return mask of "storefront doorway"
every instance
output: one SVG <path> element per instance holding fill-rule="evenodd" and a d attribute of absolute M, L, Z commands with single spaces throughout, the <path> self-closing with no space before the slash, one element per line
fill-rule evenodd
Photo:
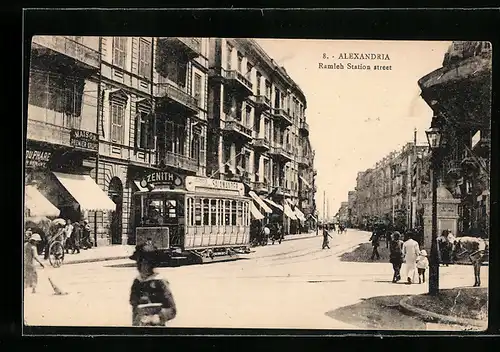
<path fill-rule="evenodd" d="M 113 177 L 110 182 L 109 186 L 108 195 L 111 199 L 116 205 L 115 211 L 111 211 L 110 222 L 111 244 L 122 244 L 122 218 L 123 196 L 123 186 L 121 181 L 118 177 Z"/>

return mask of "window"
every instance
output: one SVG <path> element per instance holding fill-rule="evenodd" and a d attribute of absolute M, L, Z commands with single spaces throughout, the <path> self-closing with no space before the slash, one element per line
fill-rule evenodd
<path fill-rule="evenodd" d="M 205 140 L 205 136 L 201 135 L 203 136 L 200 136 L 199 155 L 199 163 L 203 165 L 205 165 L 206 151 L 205 145 L 206 146 Z"/>
<path fill-rule="evenodd" d="M 227 69 L 230 70 L 232 69 L 232 53 L 233 47 L 229 44 L 227 44 L 226 53 L 226 55 Z"/>
<path fill-rule="evenodd" d="M 247 62 L 247 67 L 246 71 L 245 76 L 250 79 L 250 78 L 252 74 L 253 65 L 251 63 Z"/>
<path fill-rule="evenodd" d="M 144 77 L 151 78 L 151 44 L 147 41 L 146 40 L 141 38 L 139 42 L 139 75 Z"/>
<path fill-rule="evenodd" d="M 244 123 L 247 127 L 251 126 L 251 112 L 252 108 L 249 106 L 247 106 L 246 109 L 245 119 Z"/>
<path fill-rule="evenodd" d="M 194 97 L 197 99 L 198 105 L 199 106 L 201 107 L 203 103 L 202 100 L 202 78 L 200 74 L 196 73 L 195 72 L 194 81 Z"/>
<path fill-rule="evenodd" d="M 271 128 L 269 119 L 265 118 L 264 121 L 264 127 L 265 139 L 269 141 L 271 138 L 270 139 L 271 132 Z"/>
<path fill-rule="evenodd" d="M 186 129 L 186 125 L 176 124 L 172 122 L 167 122 L 165 125 L 165 147 L 166 151 L 172 152 L 180 155 L 184 155 L 185 147 Z"/>
<path fill-rule="evenodd" d="M 124 132 L 125 104 L 118 102 L 111 102 L 111 138 L 112 142 L 123 144 Z"/>
<path fill-rule="evenodd" d="M 191 150 L 191 158 L 196 159 L 199 165 L 200 163 L 200 157 L 199 159 L 200 153 L 200 138 L 199 136 L 195 134 L 192 139 Z"/>
<path fill-rule="evenodd" d="M 230 211 L 231 216 L 230 221 L 230 225 L 234 226 L 237 225 L 237 208 L 238 202 L 236 201 L 231 201 L 230 203 L 230 207 L 231 213 Z"/>
<path fill-rule="evenodd" d="M 266 86 L 266 97 L 269 99 L 271 99 L 272 92 L 271 91 L 271 84 L 270 82 L 266 80 L 265 84 Z"/>
<path fill-rule="evenodd" d="M 125 37 L 114 37 L 113 40 L 113 64 L 119 67 L 124 68 L 125 68 L 126 54 L 126 42 L 127 38 Z"/>
<path fill-rule="evenodd" d="M 152 127 L 153 122 L 152 117 L 146 109 L 142 107 L 138 107 L 137 110 L 138 110 L 136 122 L 136 147 L 143 149 L 151 149 L 154 147 L 153 144 L 154 139 L 153 138 L 153 125 Z"/>
<path fill-rule="evenodd" d="M 261 90 L 261 82 L 262 76 L 260 72 L 257 72 L 256 75 L 256 86 L 257 90 L 256 93 L 259 97 Z"/>
<path fill-rule="evenodd" d="M 240 73 L 242 72 L 243 56 L 242 54 L 238 52 L 237 57 L 238 55 L 237 69 Z"/>
<path fill-rule="evenodd" d="M 263 164 L 264 170 L 264 182 L 268 182 L 271 177 L 270 176 L 270 169 L 269 160 L 265 159 Z"/>
<path fill-rule="evenodd" d="M 237 207 L 236 211 L 237 215 L 236 224 L 238 226 L 244 226 L 243 219 L 243 209 L 244 203 L 240 201 L 236 202 L 235 202 Z"/>
<path fill-rule="evenodd" d="M 275 103 L 274 107 L 277 109 L 279 109 L 281 106 L 281 93 L 279 89 L 275 89 Z"/>
<path fill-rule="evenodd" d="M 210 200 L 210 208 L 211 206 L 210 213 L 210 225 L 212 225 L 213 226 L 218 225 L 217 215 L 218 209 L 217 200 Z"/>
<path fill-rule="evenodd" d="M 204 226 L 210 225 L 210 200 L 208 199 L 204 199 L 202 200 L 203 204 L 203 225 L 206 225 Z"/>

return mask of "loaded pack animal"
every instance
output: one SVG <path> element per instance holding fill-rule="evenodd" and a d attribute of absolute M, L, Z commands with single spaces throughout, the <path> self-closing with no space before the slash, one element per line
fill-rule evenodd
<path fill-rule="evenodd" d="M 456 238 L 453 244 L 452 256 L 455 261 L 468 256 L 468 257 L 472 264 L 474 269 L 474 287 L 478 287 L 481 285 L 480 276 L 480 271 L 482 263 L 488 260 L 489 252 L 489 241 L 481 238 L 465 236 Z"/>

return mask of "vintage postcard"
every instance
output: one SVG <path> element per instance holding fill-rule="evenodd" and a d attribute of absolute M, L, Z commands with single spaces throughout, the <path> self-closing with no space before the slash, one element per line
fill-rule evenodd
<path fill-rule="evenodd" d="M 58 35 L 32 37 L 29 68 L 29 93 L 25 100 L 27 124 L 24 201 L 24 321 L 26 326 L 128 327 L 151 326 L 174 328 L 261 328 L 341 330 L 486 330 L 488 322 L 488 265 L 490 217 L 490 138 L 492 47 L 489 41 L 405 41 L 168 37 L 102 37 Z"/>

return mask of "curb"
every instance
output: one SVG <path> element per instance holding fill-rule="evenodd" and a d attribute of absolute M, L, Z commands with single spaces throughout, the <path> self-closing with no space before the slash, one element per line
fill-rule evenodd
<path fill-rule="evenodd" d="M 107 257 L 97 258 L 93 258 L 77 260 L 73 260 L 68 262 L 63 262 L 62 266 L 76 264 L 92 263 L 97 262 L 109 261 L 116 260 L 127 259 L 131 256 L 129 255 L 125 255 L 121 256 Z M 48 259 L 47 262 L 48 264 Z"/>
<path fill-rule="evenodd" d="M 471 325 L 476 327 L 487 328 L 487 323 L 480 320 L 472 319 L 461 318 L 444 315 L 432 312 L 413 306 L 408 303 L 413 296 L 402 298 L 399 304 L 402 308 L 408 311 L 419 315 L 424 317 L 429 318 L 435 319 L 441 322 L 450 324 L 467 325 Z"/>
<path fill-rule="evenodd" d="M 293 237 L 285 238 L 284 241 L 287 241 L 298 240 L 311 238 L 318 237 L 315 234 L 313 235 L 306 236 L 300 237 Z M 288 236 L 292 236 L 294 235 L 290 235 Z"/>

